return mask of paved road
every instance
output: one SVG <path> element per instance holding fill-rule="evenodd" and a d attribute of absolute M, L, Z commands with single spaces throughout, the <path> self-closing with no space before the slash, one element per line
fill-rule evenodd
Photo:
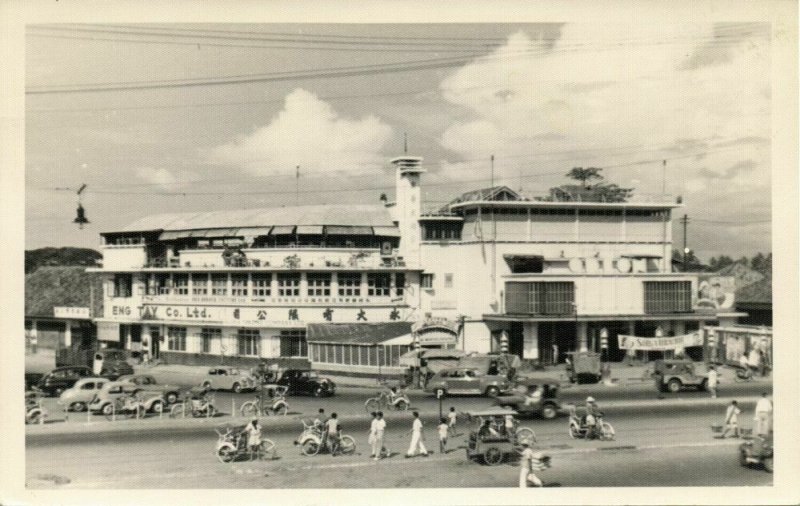
<path fill-rule="evenodd" d="M 375 389 L 347 387 L 339 389 L 334 397 L 318 399 L 313 397 L 295 396 L 289 398 L 290 414 L 296 416 L 314 416 L 320 407 L 325 408 L 327 413 L 337 412 L 341 415 L 365 415 L 364 402 L 377 393 Z M 659 402 L 659 395 L 650 382 L 644 384 L 619 387 L 609 387 L 601 385 L 583 385 L 563 389 L 560 396 L 562 403 L 573 402 L 581 405 L 589 394 L 594 396 L 602 406 L 603 402 L 623 400 L 652 400 L 655 405 Z M 720 394 L 720 399 L 744 399 L 757 397 L 763 391 L 772 392 L 772 384 L 756 383 L 731 383 L 722 387 Z M 68 413 L 65 421 L 65 415 L 55 398 L 46 398 L 43 402 L 45 407 L 50 413 L 50 420 L 56 422 L 85 423 L 89 420 L 100 423 L 107 422 L 104 416 L 87 417 L 87 413 Z M 484 397 L 458 396 L 443 399 L 443 410 L 448 410 L 451 406 L 460 411 L 480 409 L 493 405 L 491 399 Z M 214 394 L 214 403 L 220 411 L 229 415 L 232 409 L 239 410 L 242 404 L 254 397 L 253 393 L 234 394 L 229 392 L 219 391 Z M 416 391 L 411 393 L 412 408 L 429 413 L 438 412 L 438 400 L 431 395 Z M 662 394 L 663 400 L 667 401 L 679 399 L 691 400 L 708 399 L 709 393 L 687 390 L 676 394 Z"/>
<path fill-rule="evenodd" d="M 392 422 L 387 431 L 387 446 L 395 453 L 391 458 L 376 463 L 367 457 L 365 424 L 353 423 L 344 430 L 355 437 L 358 446 L 356 455 L 332 458 L 329 454 L 305 458 L 292 443 L 298 432 L 282 431 L 264 435 L 276 441 L 278 456 L 270 461 L 223 464 L 216 460 L 214 450 L 216 436 L 209 426 L 194 432 L 168 435 L 151 434 L 147 439 L 122 440 L 99 438 L 94 442 L 41 442 L 28 445 L 25 462 L 29 487 L 97 488 L 265 488 L 358 487 L 507 487 L 516 486 L 518 468 L 512 463 L 491 468 L 467 461 L 463 448 L 425 458 L 404 459 L 402 455 L 407 445 L 407 423 Z M 524 422 L 536 431 L 539 446 L 553 456 L 553 467 L 541 475 L 551 486 L 572 487 L 597 486 L 663 486 L 770 485 L 773 477 L 762 470 L 741 468 L 736 461 L 736 440 L 714 440 L 708 426 L 719 420 L 719 414 L 704 409 L 688 413 L 639 413 L 612 417 L 618 436 L 614 442 L 571 440 L 566 432 L 566 420 Z M 434 441 L 434 432 L 430 425 L 425 434 L 429 442 Z M 452 447 L 463 445 L 462 437 L 454 439 Z"/>

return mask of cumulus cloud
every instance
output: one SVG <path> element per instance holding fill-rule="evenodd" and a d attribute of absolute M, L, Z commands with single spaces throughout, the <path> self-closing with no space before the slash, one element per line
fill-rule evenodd
<path fill-rule="evenodd" d="M 328 171 L 362 173 L 373 171 L 384 165 L 385 157 L 379 152 L 392 133 L 392 128 L 373 115 L 356 118 L 341 117 L 329 104 L 321 100 L 314 94 L 302 89 L 297 89 L 286 96 L 283 109 L 265 126 L 230 142 L 216 147 L 210 152 L 209 157 L 213 162 L 234 165 L 256 175 L 284 173 L 298 165 L 305 169 L 320 173 Z"/>
<path fill-rule="evenodd" d="M 466 160 L 441 169 L 462 178 L 466 172 L 483 173 L 485 162 L 472 162 L 493 152 L 498 156 L 497 177 L 515 178 L 522 163 L 529 172 L 561 174 L 552 178 L 539 178 L 539 191 L 563 180 L 563 174 L 573 165 L 605 166 L 607 179 L 624 184 L 635 179 L 643 182 L 637 193 L 658 192 L 661 188 L 661 158 L 668 158 L 668 189 L 671 193 L 700 192 L 721 178 L 736 185 L 750 185 L 765 189 L 770 183 L 769 146 L 755 141 L 770 138 L 769 109 L 770 67 L 768 30 L 758 25 L 743 28 L 734 26 L 643 24 L 634 25 L 580 24 L 563 26 L 560 38 L 551 48 L 541 48 L 525 31 L 511 35 L 503 47 L 459 69 L 439 85 L 446 100 L 470 112 L 466 119 L 454 122 L 440 136 L 440 145 Z M 634 163 L 653 158 L 651 165 Z"/>

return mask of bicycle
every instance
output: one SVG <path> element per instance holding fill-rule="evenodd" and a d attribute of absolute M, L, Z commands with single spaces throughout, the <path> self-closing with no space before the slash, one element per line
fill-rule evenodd
<path fill-rule="evenodd" d="M 396 399 L 392 401 L 388 392 L 385 391 L 380 393 L 377 397 L 369 398 L 365 403 L 365 410 L 368 413 L 391 409 L 403 411 L 408 410 L 410 405 L 410 401 L 405 393 L 398 393 Z"/>
<path fill-rule="evenodd" d="M 267 399 L 262 406 L 262 397 L 258 394 L 254 400 L 246 402 L 241 406 L 240 411 L 241 415 L 245 417 L 260 415 L 281 414 L 285 416 L 288 412 L 289 407 L 285 397 L 288 388 L 281 386 L 276 390 L 275 394 L 271 399 Z"/>

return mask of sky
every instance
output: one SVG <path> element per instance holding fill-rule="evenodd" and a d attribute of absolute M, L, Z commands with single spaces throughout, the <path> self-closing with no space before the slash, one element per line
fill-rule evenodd
<path fill-rule="evenodd" d="M 573 167 L 601 167 L 608 182 L 635 189 L 636 198 L 659 200 L 681 197 L 685 207 L 675 210 L 675 247 L 683 248 L 679 216 L 689 215 L 688 245 L 702 260 L 721 253 L 737 258 L 771 250 L 770 28 L 768 24 L 580 24 L 254 24 L 28 25 L 26 37 L 26 249 L 50 246 L 99 247 L 99 232 L 116 230 L 143 216 L 155 213 L 351 202 L 378 203 L 381 192 L 393 196 L 394 174 L 388 160 L 403 153 L 405 136 L 410 154 L 424 157 L 423 196 L 426 207 L 438 207 L 464 191 L 501 183 L 534 197 L 568 181 L 564 175 Z M 80 229 L 73 223 L 80 185 L 88 185 L 80 198 L 91 223 Z"/>

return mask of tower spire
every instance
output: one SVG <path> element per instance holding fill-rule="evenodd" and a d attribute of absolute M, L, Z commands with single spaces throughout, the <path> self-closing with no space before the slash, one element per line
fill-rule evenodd
<path fill-rule="evenodd" d="M 407 132 L 404 132 L 404 154 L 408 154 L 408 139 Z"/>

